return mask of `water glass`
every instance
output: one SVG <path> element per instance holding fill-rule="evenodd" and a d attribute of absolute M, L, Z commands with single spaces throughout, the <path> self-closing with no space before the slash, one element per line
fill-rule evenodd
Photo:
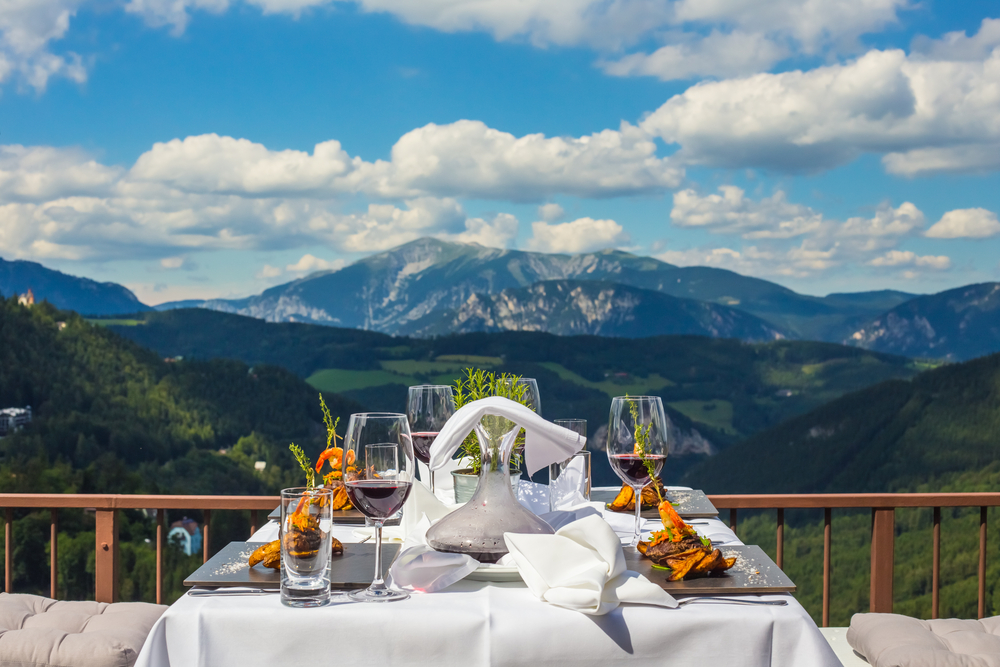
<path fill-rule="evenodd" d="M 293 607 L 315 607 L 327 604 L 330 598 L 329 567 L 332 549 L 331 538 L 333 490 L 321 487 L 313 488 L 298 487 L 281 490 L 281 495 L 279 535 L 281 554 L 281 578 L 280 587 L 282 604 Z"/>
<path fill-rule="evenodd" d="M 584 450 L 577 453 L 565 461 L 551 464 L 549 468 L 550 479 L 549 486 L 549 502 L 551 511 L 581 504 L 590 501 L 591 483 L 591 460 L 589 451 Z"/>

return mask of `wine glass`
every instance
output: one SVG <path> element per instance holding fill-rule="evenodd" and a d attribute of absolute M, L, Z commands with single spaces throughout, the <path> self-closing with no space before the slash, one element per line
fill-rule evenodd
<path fill-rule="evenodd" d="M 421 385 L 408 388 L 407 414 L 411 433 L 414 454 L 418 460 L 429 466 L 431 447 L 444 423 L 455 413 L 455 405 L 452 387 L 447 385 Z M 434 471 L 429 471 L 429 489 L 433 494 L 435 489 Z"/>
<path fill-rule="evenodd" d="M 524 396 L 531 408 L 540 416 L 542 415 L 541 406 L 540 395 L 536 379 L 532 378 L 520 378 L 517 382 L 518 385 L 525 385 L 526 388 Z"/>
<path fill-rule="evenodd" d="M 667 452 L 668 425 L 661 399 L 655 396 L 625 396 L 613 398 L 609 421 L 607 453 L 611 466 L 619 477 L 634 490 L 635 508 L 635 532 L 630 546 L 634 547 L 639 543 L 641 528 L 641 490 L 660 474 Z"/>
<path fill-rule="evenodd" d="M 408 593 L 388 589 L 383 580 L 381 551 L 382 527 L 385 520 L 401 509 L 410 493 L 414 475 L 414 454 L 406 415 L 393 413 L 359 413 L 351 415 L 344 441 L 344 454 L 341 458 L 343 475 L 347 492 L 354 507 L 370 519 L 375 529 L 376 547 L 375 572 L 372 584 L 368 589 L 352 591 L 348 596 L 357 601 L 370 602 L 392 601 L 408 598 Z"/>

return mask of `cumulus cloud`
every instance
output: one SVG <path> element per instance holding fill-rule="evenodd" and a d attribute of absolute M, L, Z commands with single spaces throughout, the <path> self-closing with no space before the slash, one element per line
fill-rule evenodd
<path fill-rule="evenodd" d="M 872 266 L 881 267 L 892 267 L 911 266 L 924 267 L 939 270 L 945 270 L 951 267 L 951 261 L 949 257 L 945 256 L 919 256 L 911 251 L 906 251 L 892 250 L 879 257 L 873 259 L 868 263 Z"/>
<path fill-rule="evenodd" d="M 0 145 L 0 198 L 13 201 L 42 201 L 61 196 L 106 193 L 122 174 L 122 169 L 101 165 L 80 149 L 60 149 L 48 147 L 27 147 L 19 145 Z"/>
<path fill-rule="evenodd" d="M 930 60 L 967 61 L 985 60 L 1000 43 L 1000 19 L 987 18 L 982 21 L 979 31 L 970 37 L 963 31 L 950 32 L 937 39 L 919 36 L 913 40 L 911 51 Z"/>
<path fill-rule="evenodd" d="M 946 212 L 938 222 L 928 229 L 925 235 L 932 238 L 950 239 L 959 238 L 986 238 L 1000 234 L 1000 223 L 996 213 L 982 208 L 972 208 L 968 209 L 959 209 Z"/>
<path fill-rule="evenodd" d="M 891 259 L 914 255 L 896 249 L 904 240 L 918 235 L 924 227 L 925 216 L 913 203 L 905 202 L 895 208 L 887 204 L 880 205 L 871 216 L 854 216 L 843 222 L 825 217 L 810 207 L 789 202 L 781 191 L 759 200 L 747 197 L 743 190 L 734 186 L 719 187 L 719 193 L 702 196 L 690 188 L 675 193 L 671 221 L 674 226 L 703 229 L 716 234 L 739 235 L 743 238 L 757 240 L 758 244 L 740 248 L 699 248 L 681 251 L 669 250 L 658 257 L 674 264 L 715 266 L 753 275 L 802 278 L 813 277 L 836 268 L 851 265 L 886 267 L 904 265 L 889 263 Z M 905 263 L 912 267 L 946 269 L 951 265 L 942 263 L 948 258 L 917 258 Z M 797 245 L 789 247 L 788 242 L 795 238 Z"/>
<path fill-rule="evenodd" d="M 517 235 L 519 227 L 519 222 L 515 216 L 505 213 L 500 213 L 491 220 L 486 220 L 482 218 L 470 218 L 465 221 L 465 231 L 455 234 L 441 235 L 443 239 L 461 243 L 476 243 L 489 247 L 507 247 Z"/>
<path fill-rule="evenodd" d="M 563 207 L 556 203 L 548 203 L 538 207 L 538 215 L 543 221 L 552 222 L 562 218 L 565 213 Z"/>
<path fill-rule="evenodd" d="M 265 264 L 261 269 L 254 274 L 254 277 L 258 279 L 269 279 L 277 277 L 281 275 L 283 271 L 280 267 L 276 267 Z"/>
<path fill-rule="evenodd" d="M 311 254 L 304 254 L 296 263 L 287 265 L 284 270 L 295 273 L 311 273 L 319 271 L 337 270 L 346 265 L 346 261 L 342 259 L 337 259 L 330 261 L 319 258 Z"/>
<path fill-rule="evenodd" d="M 621 225 L 613 220 L 604 219 L 596 220 L 586 217 L 569 222 L 552 224 L 541 221 L 532 223 L 532 236 L 527 243 L 527 249 L 542 252 L 575 253 L 588 252 L 616 246 L 629 242 L 629 237 Z"/>
<path fill-rule="evenodd" d="M 789 55 L 789 50 L 783 45 L 761 34 L 752 34 L 736 31 L 727 34 L 714 30 L 705 36 L 676 33 L 670 43 L 651 53 L 634 53 L 615 59 L 602 60 L 599 64 L 606 73 L 616 76 L 632 76 L 643 75 L 654 76 L 664 81 L 691 79 L 701 77 L 733 77 L 770 69 L 775 64 Z"/>
<path fill-rule="evenodd" d="M 63 76 L 77 82 L 85 82 L 87 75 L 82 59 L 77 53 L 69 52 L 61 55 L 51 52 L 51 43 L 64 37 L 70 26 L 70 20 L 83 0 L 6 0 L 0 4 L 0 83 L 4 83 L 17 73 L 22 82 L 38 91 L 44 91 L 49 80 L 52 76 Z"/>
<path fill-rule="evenodd" d="M 672 224 L 682 227 L 704 228 L 717 233 L 739 234 L 745 238 L 787 238 L 818 231 L 824 224 L 822 215 L 803 205 L 788 203 L 784 192 L 779 191 L 769 198 L 756 201 L 746 197 L 743 189 L 733 186 L 723 186 L 719 188 L 720 194 L 712 194 L 701 197 L 691 188 L 674 193 L 673 206 L 670 216 Z"/>
<path fill-rule="evenodd" d="M 854 61 L 809 70 L 757 75 L 716 82 L 703 82 L 670 99 L 641 123 L 643 129 L 681 147 L 676 157 L 689 163 L 726 167 L 760 167 L 793 172 L 821 170 L 846 163 L 865 152 L 883 154 L 887 171 L 910 175 L 995 168 L 1000 160 L 1000 125 L 997 121 L 1000 104 L 1000 48 L 979 61 L 933 60 L 895 50 L 871 51 Z"/>

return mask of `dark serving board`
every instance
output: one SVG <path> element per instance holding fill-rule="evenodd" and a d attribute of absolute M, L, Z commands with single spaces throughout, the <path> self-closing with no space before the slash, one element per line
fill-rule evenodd
<path fill-rule="evenodd" d="M 353 508 L 348 510 L 337 510 L 333 511 L 333 522 L 337 524 L 360 525 L 365 525 L 366 516 L 356 509 Z M 280 507 L 273 510 L 267 517 L 269 520 L 280 521 Z M 386 520 L 383 525 L 391 526 L 399 524 L 399 518 Z"/>
<path fill-rule="evenodd" d="M 280 587 L 280 571 L 257 565 L 251 568 L 247 566 L 247 559 L 252 552 L 264 542 L 231 542 L 185 579 L 183 586 L 226 587 L 238 586 L 276 589 Z M 331 557 L 331 588 L 338 589 L 364 588 L 371 584 L 374 572 L 375 545 L 371 543 L 349 543 L 344 545 L 344 555 Z M 383 547 L 383 562 L 386 570 L 398 553 L 400 545 L 385 543 Z"/>
<path fill-rule="evenodd" d="M 673 595 L 794 593 L 797 587 L 758 545 L 739 545 L 728 547 L 719 547 L 725 557 L 738 556 L 735 565 L 725 572 L 704 577 L 674 582 L 665 581 L 670 572 L 654 568 L 653 563 L 631 547 L 623 547 L 627 568 L 640 573 Z"/>
<path fill-rule="evenodd" d="M 702 490 L 674 490 L 668 489 L 667 497 L 675 505 L 675 509 L 683 519 L 714 518 L 718 517 L 718 511 Z M 591 500 L 596 502 L 611 503 L 618 494 L 618 490 L 593 490 L 591 494 Z M 659 514 L 655 508 L 642 510 L 641 517 L 659 519 Z M 625 514 L 632 514 L 635 510 L 630 510 Z"/>

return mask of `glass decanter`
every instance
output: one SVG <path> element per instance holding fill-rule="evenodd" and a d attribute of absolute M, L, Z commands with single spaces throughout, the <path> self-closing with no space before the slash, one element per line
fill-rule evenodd
<path fill-rule="evenodd" d="M 499 416 L 485 415 L 474 430 L 480 446 L 482 464 L 477 487 L 472 497 L 466 504 L 435 523 L 426 534 L 427 542 L 434 550 L 467 554 L 484 563 L 495 563 L 508 552 L 503 536 L 505 532 L 537 534 L 554 534 L 553 529 L 544 521 L 521 505 L 514 496 L 510 478 L 510 458 L 520 429 L 514 422 Z"/>

